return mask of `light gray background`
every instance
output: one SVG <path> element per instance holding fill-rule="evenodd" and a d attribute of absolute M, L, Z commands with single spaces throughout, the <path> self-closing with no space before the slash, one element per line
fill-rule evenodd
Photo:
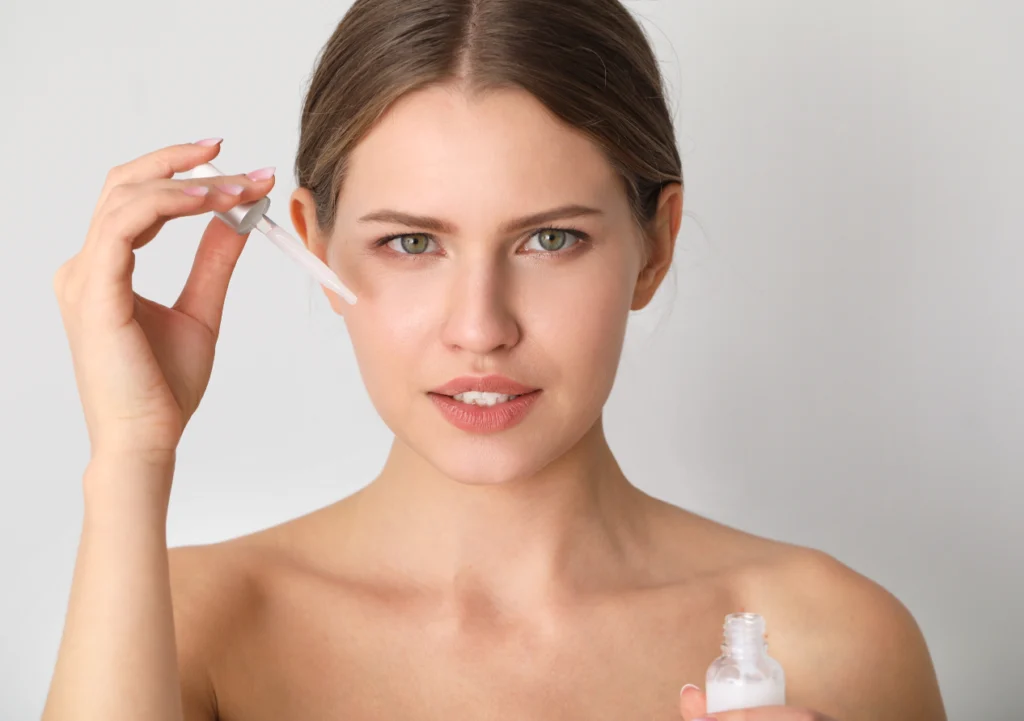
<path fill-rule="evenodd" d="M 1024 256 L 1019 196 L 1024 189 L 1022 3 L 879 0 L 852 2 L 697 0 L 629 1 L 649 29 L 670 86 L 684 160 L 687 205 L 676 269 L 652 308 L 635 316 L 606 420 L 613 448 L 635 484 L 667 500 L 752 532 L 823 549 L 890 589 L 914 612 L 930 644 L 951 718 L 1019 719 L 1024 559 L 1024 472 Z M 302 92 L 317 53 L 348 6 L 346 2 L 86 3 L 5 0 L 0 8 L 0 204 L 3 214 L 0 313 L 0 721 L 37 718 L 49 683 L 64 617 L 81 520 L 80 480 L 89 449 L 51 275 L 79 247 L 107 168 L 158 147 L 219 134 L 227 139 L 217 163 L 231 173 L 278 165 L 271 216 L 286 225 Z M 345 496 L 374 476 L 391 439 L 367 398 L 343 326 L 305 276 L 269 242 L 254 233 L 232 283 L 211 387 L 181 446 L 169 520 L 170 545 L 213 542 L 275 524 Z M 139 256 L 137 288 L 159 301 L 174 301 L 208 217 L 176 220 Z"/>

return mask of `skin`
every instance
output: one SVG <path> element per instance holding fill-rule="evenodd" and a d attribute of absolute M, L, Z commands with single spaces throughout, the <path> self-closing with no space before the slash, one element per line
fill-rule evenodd
<path fill-rule="evenodd" d="M 670 266 L 684 200 L 679 184 L 663 189 L 645 253 L 620 181 L 598 149 L 525 93 L 508 90 L 471 100 L 457 88 L 433 88 L 404 97 L 355 149 L 331 234 L 317 228 L 311 193 L 295 191 L 289 208 L 297 233 L 359 296 L 355 307 L 324 291 L 347 327 L 371 400 L 396 437 L 382 471 L 365 489 L 325 508 L 254 534 L 216 544 L 170 549 L 169 565 L 185 719 L 438 719 L 696 719 L 704 713 L 703 693 L 682 684 L 703 684 L 705 669 L 719 652 L 722 619 L 730 612 L 748 610 L 766 615 L 771 653 L 787 672 L 788 707 L 717 716 L 722 721 L 794 721 L 831 718 L 846 721 L 941 721 L 945 716 L 931 660 L 919 629 L 907 609 L 883 588 L 821 552 L 750 535 L 650 497 L 626 479 L 606 442 L 600 415 L 614 380 L 629 312 L 646 307 Z M 501 373 L 544 391 L 523 424 L 485 437 L 457 430 L 440 416 L 425 393 L 455 376 Z M 427 253 L 402 255 L 400 240 L 375 248 L 374 240 L 398 233 L 423 242 L 423 227 L 359 222 L 360 216 L 383 207 L 447 219 L 455 232 L 431 234 Z M 597 207 L 601 216 L 553 220 L 515 234 L 499 232 L 505 221 L 568 203 Z M 569 224 L 589 234 L 590 240 L 556 253 L 539 246 L 539 231 Z"/>

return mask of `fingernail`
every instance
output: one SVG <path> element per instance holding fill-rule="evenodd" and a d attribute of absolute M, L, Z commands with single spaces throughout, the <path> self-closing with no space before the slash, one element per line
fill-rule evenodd
<path fill-rule="evenodd" d="M 218 190 L 231 195 L 240 195 L 244 191 L 244 187 L 240 185 L 232 184 L 220 184 L 216 186 Z"/>
<path fill-rule="evenodd" d="M 223 138 L 218 138 L 214 137 L 201 140 L 194 143 L 195 145 L 204 146 L 213 146 L 217 145 L 223 141 Z"/>
<path fill-rule="evenodd" d="M 691 684 L 687 684 L 682 687 L 680 694 L 681 696 L 685 693 L 688 688 L 692 688 L 698 690 L 699 692 L 700 688 L 698 686 Z"/>
<path fill-rule="evenodd" d="M 245 176 L 251 180 L 260 181 L 273 177 L 276 167 L 272 166 L 249 172 Z"/>
<path fill-rule="evenodd" d="M 194 186 L 187 186 L 183 188 L 183 192 L 188 195 L 198 197 L 207 195 L 209 191 L 209 187 L 204 185 L 198 185 Z"/>
<path fill-rule="evenodd" d="M 718 720 L 714 717 L 703 717 L 701 718 L 693 720 L 695 721 L 716 721 Z"/>

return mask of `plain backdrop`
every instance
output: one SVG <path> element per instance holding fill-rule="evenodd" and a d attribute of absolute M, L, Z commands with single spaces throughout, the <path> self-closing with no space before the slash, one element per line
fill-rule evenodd
<path fill-rule="evenodd" d="M 1019 621 L 1024 610 L 1024 308 L 1021 194 L 1024 189 L 1023 4 L 1006 1 L 862 0 L 850 3 L 785 0 L 632 0 L 664 67 L 684 159 L 686 210 L 675 268 L 652 307 L 634 316 L 606 419 L 610 443 L 631 480 L 661 498 L 744 530 L 822 549 L 888 588 L 913 611 L 930 645 L 951 719 L 1024 719 L 1018 679 L 1024 666 Z M 277 165 L 270 215 L 286 227 L 302 95 L 317 54 L 350 4 L 344 1 L 167 3 L 97 0 L 87 3 L 5 0 L 0 5 L 0 244 L 0 721 L 39 718 L 55 661 L 81 525 L 81 475 L 88 458 L 88 441 L 51 279 L 56 268 L 79 249 L 107 169 L 158 147 L 216 135 L 226 139 L 217 163 L 229 173 Z M 212 382 L 180 448 L 168 528 L 170 546 L 218 541 L 273 525 L 344 497 L 370 480 L 383 462 L 391 438 L 365 393 L 343 325 L 305 275 L 263 237 L 254 233 L 232 280 Z M 173 303 L 190 266 L 206 216 L 173 221 L 138 257 L 137 290 L 161 302 Z"/>

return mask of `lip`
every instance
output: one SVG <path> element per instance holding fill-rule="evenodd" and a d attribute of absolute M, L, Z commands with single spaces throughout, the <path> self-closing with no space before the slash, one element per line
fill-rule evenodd
<path fill-rule="evenodd" d="M 475 434 L 490 434 L 510 429 L 522 422 L 543 393 L 539 390 L 520 395 L 517 398 L 490 406 L 481 406 L 460 402 L 446 395 L 437 393 L 428 393 L 429 398 L 447 421 L 460 430 Z"/>
<path fill-rule="evenodd" d="M 498 393 L 504 395 L 523 395 L 531 393 L 539 389 L 524 385 L 502 375 L 494 374 L 486 376 L 465 376 L 453 379 L 443 385 L 433 389 L 431 393 L 446 396 L 452 396 L 469 391 Z"/>

